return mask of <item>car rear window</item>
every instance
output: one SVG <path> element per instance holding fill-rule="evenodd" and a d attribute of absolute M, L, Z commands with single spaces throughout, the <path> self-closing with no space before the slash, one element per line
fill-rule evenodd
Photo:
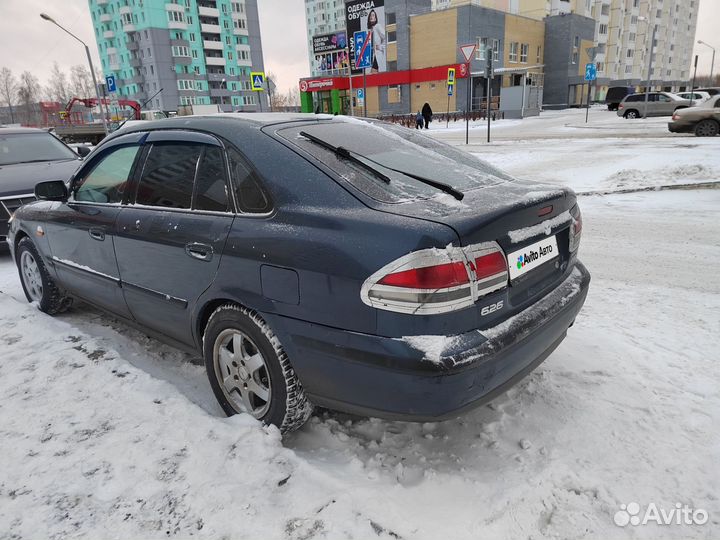
<path fill-rule="evenodd" d="M 436 196 L 443 193 L 436 188 L 424 184 L 403 174 L 391 171 L 383 166 L 403 171 L 448 184 L 460 191 L 467 191 L 511 180 L 512 178 L 472 155 L 461 151 L 410 129 L 382 122 L 357 120 L 344 118 L 310 124 L 296 125 L 278 130 L 278 135 L 309 153 L 330 168 L 345 180 L 367 195 L 382 202 L 397 203 Z M 332 152 L 302 136 L 302 131 L 336 146 L 341 146 L 361 157 L 369 158 L 381 165 L 369 164 L 391 179 L 389 185 L 364 168 L 337 156 Z"/>

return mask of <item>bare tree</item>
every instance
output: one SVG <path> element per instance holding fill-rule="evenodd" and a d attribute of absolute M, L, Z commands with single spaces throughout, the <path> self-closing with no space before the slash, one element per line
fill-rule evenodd
<path fill-rule="evenodd" d="M 294 107 L 300 107 L 300 100 L 299 89 L 297 86 L 289 87 L 286 97 L 287 105 Z"/>
<path fill-rule="evenodd" d="M 13 106 L 17 96 L 17 82 L 12 72 L 9 68 L 3 67 L 0 71 L 0 95 L 9 108 L 11 123 L 15 123 L 15 118 Z"/>
<path fill-rule="evenodd" d="M 69 98 L 68 94 L 69 88 L 66 74 L 62 71 L 61 71 L 57 62 L 54 62 L 48 85 L 46 89 L 46 92 L 53 101 L 57 101 L 64 105 L 67 102 Z"/>
<path fill-rule="evenodd" d="M 20 76 L 18 92 L 18 97 L 25 110 L 25 115 L 26 123 L 34 124 L 36 119 L 36 104 L 40 97 L 40 93 L 41 89 L 39 81 L 30 71 L 24 71 Z"/>
<path fill-rule="evenodd" d="M 95 96 L 95 92 L 93 88 L 92 75 L 88 69 L 81 65 L 74 65 L 71 69 L 69 89 L 70 88 L 71 95 L 82 98 L 86 98 Z"/>

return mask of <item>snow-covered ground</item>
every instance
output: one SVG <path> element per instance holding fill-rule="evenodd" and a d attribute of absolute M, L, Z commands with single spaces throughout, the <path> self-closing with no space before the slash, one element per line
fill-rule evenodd
<path fill-rule="evenodd" d="M 222 418 L 198 361 L 94 311 L 79 307 L 59 317 L 49 318 L 25 303 L 15 269 L 6 255 L 0 261 L 0 538 L 357 538 L 450 539 L 505 538 L 712 538 L 720 536 L 720 436 L 719 345 L 720 314 L 720 189 L 615 194 L 580 198 L 585 222 L 580 255 L 594 276 L 587 303 L 563 344 L 534 374 L 494 403 L 448 422 L 425 424 L 379 421 L 322 412 L 300 431 L 284 438 L 246 417 Z M 677 502 L 709 513 L 706 525 L 617 526 L 612 519 L 624 503 L 673 510 Z M 540 143 L 494 145 L 493 159 L 516 174 L 537 177 L 536 161 L 552 159 Z M 575 183 L 585 149 L 552 162 L 544 179 Z M 670 149 L 634 139 L 645 168 L 661 162 Z M 716 168 L 711 145 L 680 149 L 686 162 Z M 597 160 L 607 178 L 627 165 L 608 154 Z M 583 141 L 567 141 L 568 149 L 583 148 Z"/>

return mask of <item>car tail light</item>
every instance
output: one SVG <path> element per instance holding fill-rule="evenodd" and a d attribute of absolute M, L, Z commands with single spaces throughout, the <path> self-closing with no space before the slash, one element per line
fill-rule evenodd
<path fill-rule="evenodd" d="M 361 296 L 364 303 L 375 308 L 404 313 L 425 315 L 451 312 L 472 305 L 478 298 L 506 286 L 508 279 L 507 263 L 503 252 L 495 242 L 468 247 L 464 249 L 450 246 L 445 249 L 426 249 L 411 253 L 387 265 L 368 278 L 362 286 Z"/>
<path fill-rule="evenodd" d="M 672 120 L 675 121 L 679 120 L 680 116 L 676 113 L 675 112 L 672 116 Z"/>
<path fill-rule="evenodd" d="M 624 105 L 622 104 L 621 104 L 617 107 L 621 110 L 624 109 Z"/>
<path fill-rule="evenodd" d="M 583 223 L 582 222 L 582 215 L 578 205 L 575 205 L 571 210 L 572 222 L 570 232 L 569 251 L 574 252 L 578 249 L 581 237 Z"/>

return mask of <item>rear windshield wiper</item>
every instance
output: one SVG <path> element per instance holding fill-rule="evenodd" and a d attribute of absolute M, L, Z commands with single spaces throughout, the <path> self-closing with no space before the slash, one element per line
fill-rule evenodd
<path fill-rule="evenodd" d="M 386 169 L 414 179 L 420 182 L 433 187 L 450 195 L 459 200 L 464 199 L 464 194 L 447 184 L 420 176 L 409 172 L 393 168 L 362 155 L 356 156 L 355 153 L 341 146 L 337 147 L 319 138 L 309 134 L 301 130 L 299 134 L 313 142 L 333 152 L 337 155 L 360 165 L 369 170 L 374 174 L 383 179 L 386 183 L 390 183 L 390 178 L 364 162 L 368 161 Z"/>
<path fill-rule="evenodd" d="M 341 146 L 335 146 L 319 138 L 309 134 L 304 131 L 302 131 L 298 134 L 330 151 L 342 158 L 351 161 L 369 171 L 388 185 L 391 181 L 389 177 L 366 163 L 361 159 L 355 156 L 347 149 Z"/>

